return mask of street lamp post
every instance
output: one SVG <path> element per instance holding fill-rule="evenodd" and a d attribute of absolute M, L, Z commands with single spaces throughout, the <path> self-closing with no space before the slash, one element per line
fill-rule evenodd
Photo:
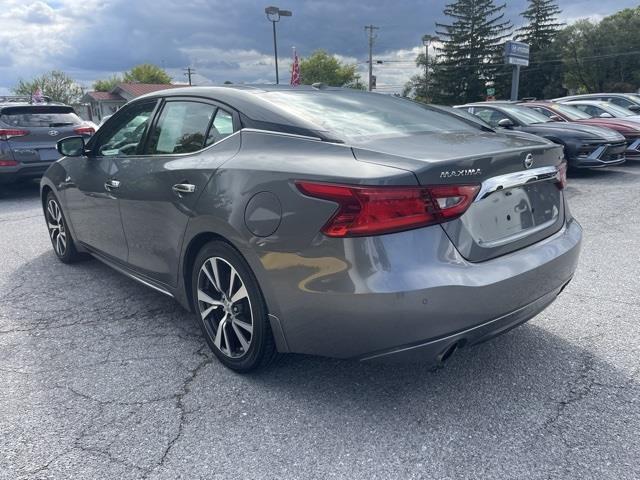
<path fill-rule="evenodd" d="M 272 22 L 273 30 L 274 53 L 275 61 L 276 80 L 276 84 L 279 84 L 278 59 L 277 47 L 276 30 L 276 23 L 279 22 L 281 17 L 291 17 L 293 12 L 286 10 L 282 10 L 277 7 L 273 6 L 265 7 L 265 13 L 268 20 Z"/>
<path fill-rule="evenodd" d="M 425 46 L 425 100 L 428 100 L 429 78 L 428 61 L 428 50 L 432 42 L 440 40 L 438 37 L 427 34 L 425 34 L 422 38 L 423 45 Z"/>

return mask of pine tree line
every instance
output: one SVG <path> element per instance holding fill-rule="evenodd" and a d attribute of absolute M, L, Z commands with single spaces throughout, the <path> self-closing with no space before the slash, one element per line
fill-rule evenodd
<path fill-rule="evenodd" d="M 440 39 L 440 46 L 435 59 L 430 59 L 429 86 L 425 74 L 414 76 L 406 85 L 403 94 L 421 101 L 448 104 L 457 104 L 486 99 L 488 86 L 494 88 L 498 98 L 509 98 L 512 66 L 504 64 L 503 56 L 504 42 L 510 38 L 530 44 L 530 66 L 521 70 L 520 97 L 551 98 L 564 95 L 568 89 L 587 92 L 608 90 L 631 91 L 640 87 L 640 7 L 623 10 L 595 24 L 587 20 L 580 21 L 567 27 L 559 19 L 561 12 L 557 0 L 528 0 L 527 7 L 521 14 L 525 23 L 515 31 L 510 21 L 505 18 L 505 3 L 497 4 L 495 0 L 456 0 L 445 6 L 444 13 L 451 21 L 436 24 L 436 31 Z M 424 67 L 424 54 L 416 59 L 416 65 Z"/>

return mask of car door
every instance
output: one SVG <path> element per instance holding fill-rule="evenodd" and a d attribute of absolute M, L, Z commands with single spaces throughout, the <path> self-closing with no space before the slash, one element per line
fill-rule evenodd
<path fill-rule="evenodd" d="M 84 243 L 93 249 L 114 259 L 125 262 L 129 256 L 119 208 L 118 192 L 118 168 L 114 160 L 117 155 L 124 156 L 134 153 L 143 143 L 145 131 L 154 111 L 156 102 L 146 102 L 123 108 L 104 130 L 100 130 L 88 145 L 89 155 L 81 157 L 70 157 L 65 160 L 70 185 L 65 192 L 65 198 L 68 208 L 68 213 L 78 240 Z"/>
<path fill-rule="evenodd" d="M 118 193 L 123 224 L 129 249 L 128 264 L 139 273 L 168 286 L 175 286 L 177 282 L 181 248 L 186 226 L 199 198 L 211 176 L 218 167 L 237 153 L 240 145 L 238 135 L 227 139 L 239 126 L 239 119 L 235 113 L 210 101 L 191 98 L 170 97 L 163 102 L 156 120 L 151 127 L 144 153 L 140 155 L 116 157 L 115 162 L 121 184 Z"/>

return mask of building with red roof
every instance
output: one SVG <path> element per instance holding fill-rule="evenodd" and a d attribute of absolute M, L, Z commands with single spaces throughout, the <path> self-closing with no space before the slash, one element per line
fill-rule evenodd
<path fill-rule="evenodd" d="M 186 85 L 160 84 L 124 83 L 120 83 L 109 92 L 91 91 L 86 93 L 80 101 L 89 105 L 90 120 L 96 123 L 100 123 L 105 116 L 110 116 L 129 101 L 145 94 L 172 88 L 184 87 Z"/>

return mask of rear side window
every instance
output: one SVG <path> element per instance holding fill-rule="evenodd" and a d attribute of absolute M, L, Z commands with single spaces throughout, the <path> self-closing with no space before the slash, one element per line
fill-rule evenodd
<path fill-rule="evenodd" d="M 174 154 L 194 152 L 204 148 L 208 131 L 215 114 L 216 109 L 213 105 L 195 102 L 181 101 L 166 102 L 158 121 L 150 137 L 148 153 L 153 154 Z"/>
<path fill-rule="evenodd" d="M 221 109 L 218 109 L 208 135 L 206 144 L 207 146 L 212 144 L 233 133 L 233 118 L 231 114 Z"/>
<path fill-rule="evenodd" d="M 3 109 L 0 115 L 0 120 L 5 124 L 15 127 L 43 127 L 47 128 L 81 124 L 82 120 L 78 116 L 71 107 L 57 106 L 26 106 L 22 107 L 11 107 Z"/>

